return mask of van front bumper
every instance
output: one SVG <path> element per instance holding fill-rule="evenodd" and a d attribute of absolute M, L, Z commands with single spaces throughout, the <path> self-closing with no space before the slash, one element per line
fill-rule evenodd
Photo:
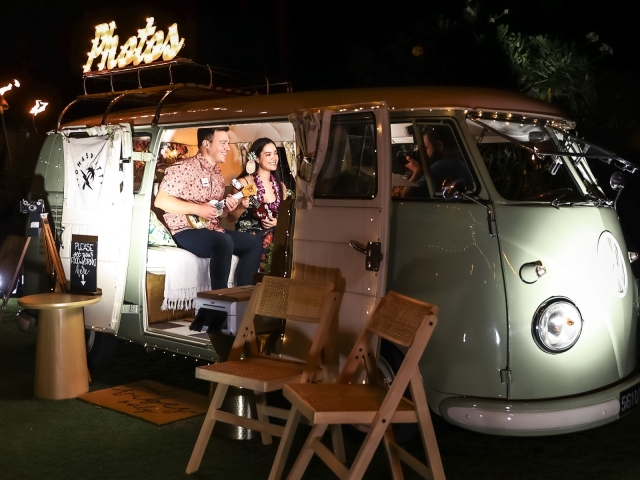
<path fill-rule="evenodd" d="M 615 421 L 624 414 L 635 409 L 640 410 L 640 370 L 636 369 L 634 373 L 623 381 L 605 389 L 576 396 L 553 399 L 518 401 L 513 401 L 462 396 L 445 398 L 439 405 L 440 414 L 449 422 L 469 430 L 490 434 L 512 436 L 537 436 L 558 434 L 584 430 Z M 621 395 L 625 391 L 624 406 L 621 414 Z"/>

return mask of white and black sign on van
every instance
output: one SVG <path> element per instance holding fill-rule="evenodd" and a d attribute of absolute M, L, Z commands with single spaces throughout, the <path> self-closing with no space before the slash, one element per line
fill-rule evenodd
<path fill-rule="evenodd" d="M 72 235 L 70 265 L 70 282 L 71 290 L 75 292 L 89 294 L 96 294 L 100 292 L 97 286 L 98 246 L 98 237 L 89 235 Z"/>

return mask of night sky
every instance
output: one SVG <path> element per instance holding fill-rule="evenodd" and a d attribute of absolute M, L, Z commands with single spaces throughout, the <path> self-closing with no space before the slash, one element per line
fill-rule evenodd
<path fill-rule="evenodd" d="M 439 2 L 395 0 L 378 7 L 371 3 L 330 0 L 311 2 L 287 0 L 239 0 L 215 1 L 181 0 L 85 2 L 73 1 L 28 1 L 20 1 L 20 9 L 4 15 L 0 32 L 0 86 L 15 77 L 22 81 L 22 88 L 8 93 L 5 97 L 19 112 L 28 111 L 35 96 L 49 99 L 49 111 L 38 120 L 45 125 L 70 101 L 82 91 L 82 69 L 96 24 L 114 20 L 122 42 L 143 27 L 147 16 L 154 16 L 158 29 L 166 30 L 167 26 L 177 21 L 180 35 L 185 38 L 185 46 L 180 55 L 200 63 L 249 71 L 291 81 L 295 90 L 420 83 L 508 87 L 507 73 L 490 58 L 474 55 L 473 42 L 466 37 L 451 36 L 436 44 L 429 43 L 429 36 L 442 20 L 459 21 L 466 0 L 452 0 Z M 588 32 L 595 31 L 614 51 L 614 56 L 597 61 L 595 66 L 603 70 L 612 67 L 638 78 L 636 22 L 628 7 L 619 0 L 603 2 L 596 9 L 587 9 L 584 2 L 573 0 L 539 0 L 532 2 L 486 0 L 480 2 L 480 14 L 476 32 L 490 34 L 485 18 L 509 8 L 509 14 L 498 19 L 513 30 L 529 33 L 554 33 L 567 40 L 583 43 Z M 419 65 L 411 55 L 412 44 L 425 47 L 425 59 L 432 59 L 432 63 Z"/>
<path fill-rule="evenodd" d="M 473 36 L 484 35 L 489 38 L 495 27 L 487 22 L 488 15 L 510 10 L 496 22 L 509 24 L 511 30 L 531 34 L 550 33 L 579 45 L 585 43 L 588 32 L 595 32 L 615 53 L 595 61 L 594 68 L 599 80 L 601 102 L 588 121 L 578 125 L 578 132 L 640 165 L 640 122 L 635 117 L 640 106 L 637 22 L 626 1 L 612 0 L 596 4 L 598 8 L 585 8 L 586 2 L 574 0 L 538 0 L 534 2 L 481 0 L 478 20 L 471 29 L 461 21 L 466 0 L 450 0 L 442 2 L 394 0 L 378 6 L 372 2 L 267 0 L 200 1 L 196 0 L 152 1 L 112 0 L 108 2 L 20 1 L 19 8 L 3 15 L 0 30 L 0 87 L 17 77 L 23 86 L 4 94 L 11 107 L 4 115 L 8 128 L 45 131 L 52 129 L 61 110 L 82 91 L 82 72 L 96 24 L 115 20 L 121 44 L 145 25 L 145 17 L 154 16 L 158 29 L 166 30 L 171 23 L 178 22 L 180 36 L 185 38 L 185 46 L 180 55 L 200 63 L 241 70 L 290 81 L 294 90 L 417 84 L 483 86 L 514 89 L 513 79 L 506 65 L 490 50 L 478 48 Z M 620 200 L 619 211 L 633 244 L 640 248 L 640 236 L 635 213 L 640 205 L 640 173 L 631 178 L 627 175 L 628 186 Z M 28 112 L 37 98 L 49 102 L 48 110 L 34 119 Z M 420 59 L 412 55 L 412 46 L 421 46 L 425 53 Z M 434 35 L 443 24 L 448 25 L 447 35 Z M 608 184 L 609 170 L 604 170 L 602 183 Z"/>

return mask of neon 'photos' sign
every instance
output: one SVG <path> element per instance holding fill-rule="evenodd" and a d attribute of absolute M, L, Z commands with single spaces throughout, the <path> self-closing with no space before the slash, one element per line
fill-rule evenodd
<path fill-rule="evenodd" d="M 156 30 L 153 17 L 147 18 L 146 27 L 138 30 L 138 35 L 130 37 L 121 47 L 118 54 L 119 37 L 113 33 L 116 28 L 115 22 L 99 24 L 95 28 L 95 37 L 92 42 L 92 48 L 88 55 L 88 60 L 83 69 L 84 74 L 90 72 L 94 60 L 101 57 L 97 65 L 98 71 L 124 67 L 130 64 L 137 66 L 142 63 L 148 64 L 153 62 L 162 56 L 163 61 L 170 60 L 175 57 L 184 44 L 184 38 L 179 38 L 177 24 L 175 23 L 169 27 L 166 37 L 162 30 Z"/>

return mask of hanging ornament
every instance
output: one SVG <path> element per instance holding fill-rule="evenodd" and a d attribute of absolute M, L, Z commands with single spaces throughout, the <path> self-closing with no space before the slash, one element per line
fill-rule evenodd
<path fill-rule="evenodd" d="M 248 156 L 247 157 L 247 162 L 245 168 L 247 173 L 249 174 L 253 174 L 256 170 L 256 157 L 257 159 L 255 152 L 249 152 Z"/>

